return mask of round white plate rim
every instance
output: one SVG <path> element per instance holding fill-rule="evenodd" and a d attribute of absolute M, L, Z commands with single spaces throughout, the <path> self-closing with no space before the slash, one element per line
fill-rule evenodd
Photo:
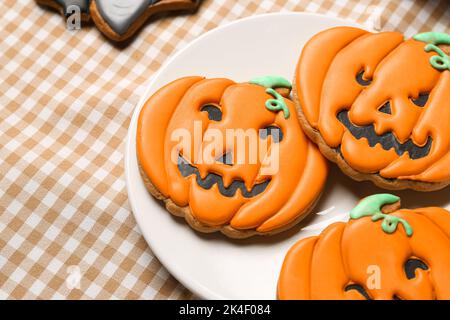
<path fill-rule="evenodd" d="M 325 15 L 305 12 L 278 12 L 274 13 L 269 13 L 252 16 L 236 20 L 213 29 L 197 37 L 184 47 L 168 58 L 164 64 L 160 68 L 151 78 L 145 90 L 134 109 L 132 117 L 129 126 L 125 148 L 124 164 L 125 170 L 126 185 L 129 203 L 131 207 L 134 216 L 145 240 L 154 254 L 165 268 L 185 287 L 199 297 L 210 299 L 226 299 L 213 291 L 199 283 L 188 275 L 184 274 L 177 266 L 169 262 L 167 257 L 160 248 L 154 246 L 150 235 L 143 226 L 143 222 L 132 199 L 132 195 L 130 173 L 131 160 L 128 156 L 130 152 L 136 152 L 132 148 L 134 137 L 132 128 L 136 124 L 139 113 L 144 103 L 148 98 L 153 85 L 164 70 L 168 66 L 174 61 L 188 48 L 193 45 L 214 33 L 237 24 L 250 20 L 259 19 L 263 19 L 269 16 L 281 15 L 282 16 L 298 16 L 299 18 L 305 16 L 311 16 L 331 19 L 344 25 L 351 25 L 365 29 L 368 28 L 360 25 L 355 22 L 335 17 L 329 17 Z"/>

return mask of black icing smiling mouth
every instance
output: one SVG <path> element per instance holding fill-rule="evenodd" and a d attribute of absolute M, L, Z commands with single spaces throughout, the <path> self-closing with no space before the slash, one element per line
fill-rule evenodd
<path fill-rule="evenodd" d="M 376 144 L 380 144 L 384 150 L 389 150 L 393 148 L 399 157 L 406 152 L 408 152 L 410 158 L 414 160 L 422 158 L 428 155 L 431 149 L 432 143 L 432 138 L 428 137 L 426 144 L 422 147 L 417 145 L 409 138 L 405 143 L 400 143 L 392 132 L 388 132 L 381 135 L 377 135 L 373 125 L 363 126 L 355 126 L 350 120 L 348 116 L 348 110 L 344 110 L 338 113 L 337 117 L 340 121 L 356 139 L 366 138 L 370 147 L 374 147 Z"/>
<path fill-rule="evenodd" d="M 188 177 L 192 175 L 196 175 L 196 181 L 199 186 L 205 190 L 209 190 L 215 184 L 217 184 L 220 194 L 226 197 L 233 197 L 238 189 L 240 189 L 241 193 L 244 198 L 251 198 L 256 196 L 265 191 L 271 180 L 267 180 L 261 183 L 254 185 L 251 191 L 248 191 L 243 180 L 235 180 L 227 187 L 224 186 L 223 180 L 221 176 L 217 174 L 213 173 L 208 173 L 206 177 L 202 179 L 198 170 L 195 166 L 191 165 L 188 161 L 184 159 L 182 155 L 178 155 L 178 168 L 183 177 Z"/>

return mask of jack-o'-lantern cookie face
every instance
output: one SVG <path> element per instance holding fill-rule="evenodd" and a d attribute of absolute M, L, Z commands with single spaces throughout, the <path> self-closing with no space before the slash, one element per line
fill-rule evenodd
<path fill-rule="evenodd" d="M 350 213 L 350 221 L 346 223 L 336 223 L 329 226 L 318 236 L 303 239 L 294 245 L 287 254 L 280 274 L 278 286 L 278 298 L 283 299 L 381 299 L 385 300 L 394 299 L 410 300 L 425 299 L 450 299 L 450 211 L 434 207 L 410 210 L 400 209 L 399 197 L 388 194 L 380 194 L 364 198 Z"/>
<path fill-rule="evenodd" d="M 320 147 L 323 154 L 338 164 L 345 173 L 357 180 L 372 180 L 379 186 L 390 189 L 410 188 L 425 191 L 439 189 L 449 184 L 450 180 L 450 90 L 450 35 L 439 33 L 426 33 L 417 35 L 412 39 L 404 40 L 401 34 L 394 32 L 371 33 L 360 29 L 345 27 L 338 27 L 323 32 L 312 38 L 304 48 L 297 67 L 294 91 L 300 114 L 301 123 L 305 130 Z"/>
<path fill-rule="evenodd" d="M 175 215 L 184 216 L 191 226 L 197 230 L 205 232 L 221 231 L 230 237 L 243 238 L 256 234 L 271 234 L 281 231 L 298 222 L 309 212 L 320 195 L 327 173 L 326 161 L 301 130 L 293 103 L 287 97 L 290 91 L 290 83 L 281 77 L 264 77 L 255 79 L 247 83 L 236 83 L 227 79 L 205 79 L 201 77 L 188 77 L 179 79 L 167 85 L 154 94 L 145 104 L 140 114 L 137 133 L 137 153 L 142 175 L 150 192 L 159 199 L 164 201 L 168 210 Z"/>

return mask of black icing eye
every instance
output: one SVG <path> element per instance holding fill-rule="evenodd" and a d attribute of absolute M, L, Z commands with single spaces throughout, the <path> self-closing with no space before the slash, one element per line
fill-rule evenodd
<path fill-rule="evenodd" d="M 217 161 L 226 165 L 232 166 L 233 164 L 233 159 L 232 154 L 231 152 L 227 152 L 220 157 L 216 159 Z"/>
<path fill-rule="evenodd" d="M 371 84 L 372 80 L 368 80 L 364 79 L 364 70 L 362 70 L 362 71 L 358 73 L 356 77 L 356 81 L 362 86 L 369 86 Z"/>
<path fill-rule="evenodd" d="M 367 300 L 372 300 L 366 291 L 361 285 L 357 284 L 350 284 L 346 286 L 344 290 L 346 291 L 346 292 L 351 290 L 355 290 L 359 293 Z"/>
<path fill-rule="evenodd" d="M 260 136 L 262 139 L 266 139 L 268 135 L 271 135 L 274 142 L 277 143 L 278 143 L 283 140 L 283 134 L 280 128 L 275 126 L 268 126 L 263 129 L 260 129 L 259 132 Z"/>
<path fill-rule="evenodd" d="M 204 105 L 201 109 L 201 111 L 209 113 L 208 114 L 208 119 L 210 120 L 217 121 L 221 121 L 222 119 L 222 112 L 218 106 L 210 104 L 206 105 Z"/>
<path fill-rule="evenodd" d="M 429 98 L 429 94 L 427 93 L 421 93 L 417 99 L 412 99 L 411 97 L 411 100 L 416 106 L 423 107 L 425 106 Z"/>
<path fill-rule="evenodd" d="M 412 258 L 408 260 L 407 260 L 404 266 L 404 269 L 407 279 L 414 279 L 416 276 L 415 271 L 416 273 L 416 269 L 428 270 L 428 266 L 422 261 L 418 259 Z"/>
<path fill-rule="evenodd" d="M 387 101 L 382 107 L 378 109 L 378 111 L 386 114 L 392 114 L 391 108 L 390 101 Z"/>

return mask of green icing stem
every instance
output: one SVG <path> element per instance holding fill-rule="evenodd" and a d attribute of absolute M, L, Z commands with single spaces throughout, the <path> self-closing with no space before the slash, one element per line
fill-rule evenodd
<path fill-rule="evenodd" d="M 266 92 L 274 97 L 274 99 L 268 99 L 265 104 L 266 108 L 271 111 L 283 111 L 285 120 L 290 117 L 290 113 L 289 109 L 286 104 L 283 97 L 278 92 L 273 89 L 276 88 L 286 88 L 291 89 L 292 87 L 291 83 L 286 79 L 282 77 L 278 76 L 265 76 L 263 77 L 255 78 L 249 81 L 249 83 L 265 87 L 266 88 Z"/>
<path fill-rule="evenodd" d="M 413 37 L 415 40 L 427 43 L 425 47 L 425 52 L 430 52 L 432 51 L 438 54 L 430 58 L 430 64 L 436 69 L 441 71 L 446 70 L 450 70 L 450 58 L 442 49 L 437 46 L 440 45 L 450 45 L 450 34 L 434 32 L 427 32 L 416 35 Z"/>
<path fill-rule="evenodd" d="M 437 69 L 442 71 L 445 70 L 449 70 L 450 72 L 450 56 L 446 55 L 444 51 L 437 46 L 433 44 L 427 44 L 425 48 L 426 53 L 427 52 L 433 51 L 439 54 L 434 56 L 430 58 L 430 62 L 433 67 Z"/>
<path fill-rule="evenodd" d="M 286 88 L 291 89 L 292 87 L 291 82 L 286 79 L 282 77 L 278 76 L 265 76 L 261 77 L 255 78 L 249 81 L 249 83 L 259 85 L 268 88 Z"/>
<path fill-rule="evenodd" d="M 377 194 L 365 198 L 361 200 L 355 208 L 351 210 L 350 215 L 350 219 L 358 219 L 362 217 L 371 216 L 371 220 L 374 221 L 383 220 L 381 225 L 383 231 L 389 234 L 394 233 L 397 229 L 399 223 L 402 224 L 408 237 L 412 236 L 413 230 L 409 223 L 405 220 L 396 216 L 386 214 L 382 213 L 381 209 L 384 205 L 388 204 L 392 204 L 399 201 L 401 199 L 395 195 L 387 194 Z"/>
<path fill-rule="evenodd" d="M 268 99 L 265 104 L 265 105 L 268 110 L 277 112 L 278 111 L 283 111 L 284 115 L 284 118 L 287 119 L 290 117 L 290 113 L 289 109 L 286 104 L 283 97 L 278 92 L 271 88 L 268 88 L 265 92 L 273 96 L 276 99 Z"/>
<path fill-rule="evenodd" d="M 429 43 L 437 45 L 441 44 L 450 45 L 450 34 L 443 33 L 437 32 L 424 32 L 426 33 L 421 33 L 414 36 L 413 38 L 418 41 Z"/>

